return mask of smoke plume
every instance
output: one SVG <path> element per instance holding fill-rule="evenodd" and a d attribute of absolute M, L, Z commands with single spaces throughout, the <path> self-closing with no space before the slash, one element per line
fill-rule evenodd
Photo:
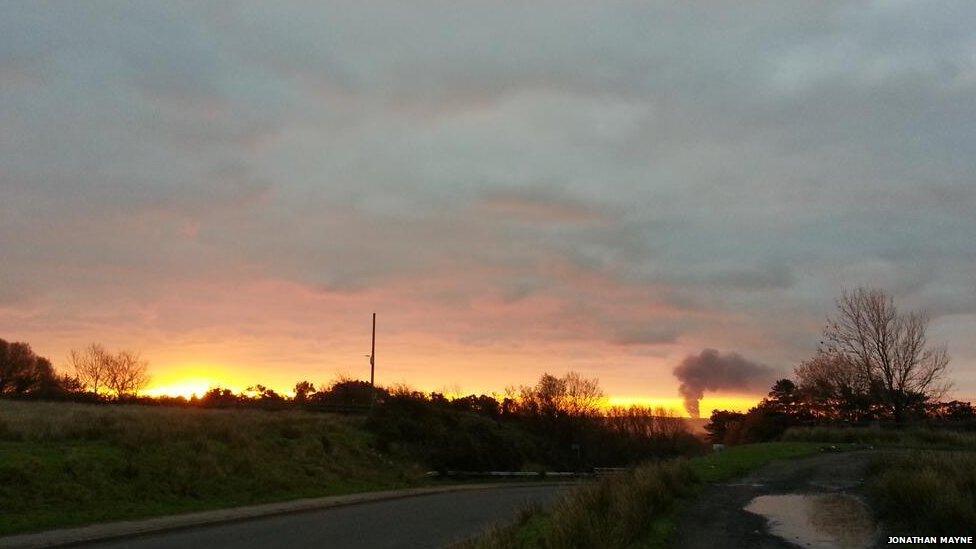
<path fill-rule="evenodd" d="M 762 364 L 750 361 L 736 353 L 720 354 L 716 349 L 703 349 L 699 355 L 690 355 L 674 368 L 673 374 L 681 383 L 679 391 L 685 402 L 685 408 L 691 417 L 700 418 L 699 402 L 707 391 L 738 390 L 753 390 L 765 388 L 773 374 L 773 370 Z"/>

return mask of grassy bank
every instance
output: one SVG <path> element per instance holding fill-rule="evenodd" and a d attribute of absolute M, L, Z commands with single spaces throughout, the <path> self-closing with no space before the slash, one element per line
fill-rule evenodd
<path fill-rule="evenodd" d="M 867 492 L 889 535 L 968 536 L 976 534 L 976 453 L 965 451 L 906 451 L 902 452 L 887 452 L 877 457 L 870 465 L 867 482 Z"/>
<path fill-rule="evenodd" d="M 548 510 L 528 509 L 521 513 L 515 523 L 494 529 L 464 545 L 470 548 L 488 549 L 517 547 L 526 548 L 602 547 L 662 547 L 673 529 L 676 510 L 706 483 L 726 480 L 740 476 L 773 460 L 799 457 L 819 452 L 823 444 L 799 442 L 754 444 L 732 447 L 722 452 L 698 458 L 666 461 L 644 465 L 626 473 L 602 479 L 598 482 L 578 489 Z"/>
<path fill-rule="evenodd" d="M 0 535 L 109 520 L 124 519 L 283 500 L 408 486 L 419 483 L 421 468 L 385 457 L 371 448 L 369 437 L 355 419 L 319 414 L 246 410 L 210 410 L 130 406 L 97 406 L 57 403 L 0 401 L 0 531 Z"/>
<path fill-rule="evenodd" d="M 856 427 L 839 428 L 835 427 L 813 427 L 811 428 L 791 428 L 784 433 L 782 440 L 796 442 L 847 443 L 906 448 L 933 449 L 959 449 L 976 450 L 976 433 L 955 431 L 942 429 L 913 428 L 901 429 L 887 429 Z"/>

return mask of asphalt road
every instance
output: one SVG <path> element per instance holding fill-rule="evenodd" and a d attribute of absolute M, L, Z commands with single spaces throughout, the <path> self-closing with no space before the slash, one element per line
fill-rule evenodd
<path fill-rule="evenodd" d="M 293 514 L 195 528 L 86 545 L 91 548 L 155 549 L 159 548 L 242 549 L 258 549 L 310 547 L 335 549 L 348 548 L 410 548 L 443 547 L 475 535 L 492 524 L 511 520 L 519 509 L 531 503 L 547 505 L 572 487 L 564 485 L 495 488 L 420 496 Z"/>

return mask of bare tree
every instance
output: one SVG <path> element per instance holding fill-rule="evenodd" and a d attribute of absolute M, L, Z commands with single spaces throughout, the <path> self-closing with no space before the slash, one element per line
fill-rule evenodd
<path fill-rule="evenodd" d="M 71 350 L 69 357 L 69 363 L 73 367 L 76 377 L 85 391 L 99 394 L 107 389 L 106 384 L 108 379 L 111 360 L 111 356 L 101 344 L 93 343 L 81 351 Z"/>
<path fill-rule="evenodd" d="M 110 355 L 107 364 L 107 374 L 105 384 L 106 388 L 115 394 L 116 398 L 121 398 L 135 394 L 146 386 L 150 379 L 147 361 L 141 359 L 138 354 L 130 351 L 123 350 L 114 355 Z"/>
<path fill-rule="evenodd" d="M 568 372 L 563 379 L 566 394 L 564 406 L 571 416 L 586 417 L 597 415 L 604 400 L 604 395 L 597 378 L 585 378 L 575 372 Z"/>
<path fill-rule="evenodd" d="M 929 400 L 943 396 L 950 385 L 943 380 L 950 360 L 945 346 L 929 346 L 927 339 L 928 316 L 919 312 L 899 313 L 891 296 L 880 290 L 861 287 L 851 291 L 846 291 L 837 303 L 837 315 L 829 320 L 825 329 L 822 352 L 842 364 L 847 362 L 874 387 L 879 388 L 885 403 L 898 423 L 904 420 L 905 410 L 911 399 Z"/>
<path fill-rule="evenodd" d="M 560 378 L 547 373 L 543 374 L 535 386 L 524 386 L 519 389 L 517 398 L 522 408 L 531 413 L 550 418 L 562 416 L 577 417 L 592 417 L 597 415 L 604 400 L 604 395 L 596 378 L 585 378 L 573 371 Z"/>
<path fill-rule="evenodd" d="M 136 393 L 147 385 L 150 378 L 147 372 L 148 364 L 136 353 L 124 350 L 114 354 L 109 352 L 100 344 L 94 343 L 80 351 L 72 350 L 69 356 L 69 362 L 73 366 L 76 377 L 84 390 L 97 394 L 110 393 L 119 398 Z"/>

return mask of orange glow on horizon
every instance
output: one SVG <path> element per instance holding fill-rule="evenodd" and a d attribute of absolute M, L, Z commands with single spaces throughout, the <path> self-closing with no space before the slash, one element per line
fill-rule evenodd
<path fill-rule="evenodd" d="M 190 398 L 194 396 L 201 397 L 209 390 L 216 387 L 226 388 L 236 392 L 243 392 L 247 386 L 217 381 L 214 376 L 201 373 L 205 368 L 195 367 L 173 371 L 153 381 L 141 394 L 153 397 L 165 396 Z M 618 406 L 627 407 L 635 405 L 669 410 L 678 416 L 686 416 L 683 399 L 679 397 L 660 397 L 609 395 L 604 402 L 605 407 Z M 700 403 L 701 417 L 707 418 L 715 410 L 729 410 L 739 412 L 745 412 L 759 402 L 761 396 L 737 395 L 711 395 L 702 399 Z M 449 396 L 461 396 L 469 394 L 490 394 L 500 395 L 499 391 L 487 390 L 460 390 L 456 388 L 448 392 L 442 388 L 417 388 L 426 392 L 434 391 L 452 394 Z M 293 386 L 284 387 L 265 385 L 284 396 L 293 396 Z M 180 372 L 187 377 L 179 376 Z"/>
<path fill-rule="evenodd" d="M 219 385 L 206 380 L 186 380 L 184 381 L 163 385 L 154 385 L 142 392 L 144 396 L 159 397 L 165 396 L 172 397 L 179 397 L 190 398 L 194 396 L 201 397 L 210 389 Z"/>
<path fill-rule="evenodd" d="M 700 402 L 701 417 L 708 418 L 714 410 L 727 410 L 739 412 L 746 412 L 761 400 L 760 396 L 737 395 L 714 395 L 703 398 Z M 608 406 L 628 406 L 637 405 L 655 408 L 662 407 L 673 412 L 679 416 L 686 416 L 683 399 L 679 397 L 657 397 L 611 396 L 607 399 Z"/>

